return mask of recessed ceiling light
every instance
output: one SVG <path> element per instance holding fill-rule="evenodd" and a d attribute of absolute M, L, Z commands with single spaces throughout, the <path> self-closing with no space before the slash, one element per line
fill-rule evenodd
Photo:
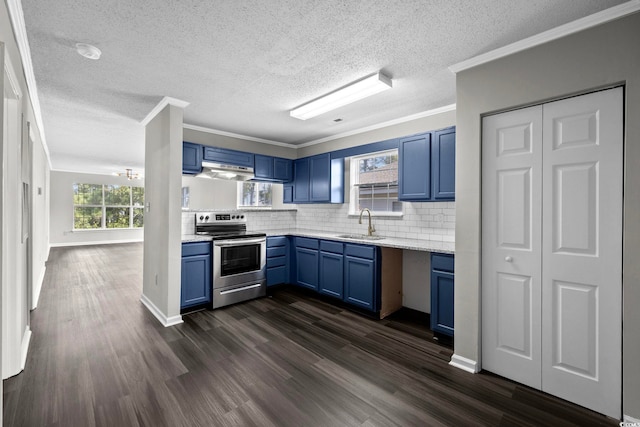
<path fill-rule="evenodd" d="M 94 46 L 89 44 L 83 43 L 78 43 L 75 45 L 78 53 L 82 56 L 89 59 L 96 60 L 100 59 L 101 55 L 101 50 Z"/>

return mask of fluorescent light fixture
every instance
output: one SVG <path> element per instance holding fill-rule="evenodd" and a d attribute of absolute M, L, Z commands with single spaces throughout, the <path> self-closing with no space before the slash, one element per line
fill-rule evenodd
<path fill-rule="evenodd" d="M 291 116 L 301 120 L 305 120 L 335 109 L 391 88 L 392 84 L 391 79 L 379 72 L 376 73 L 348 85 L 331 93 L 301 106 L 290 111 Z"/>

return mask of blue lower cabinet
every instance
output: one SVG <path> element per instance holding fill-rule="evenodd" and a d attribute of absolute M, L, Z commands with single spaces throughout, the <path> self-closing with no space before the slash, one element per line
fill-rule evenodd
<path fill-rule="evenodd" d="M 183 243 L 181 270 L 181 309 L 199 305 L 211 303 L 211 289 L 212 285 L 211 276 L 211 242 L 199 242 L 197 243 Z"/>
<path fill-rule="evenodd" d="M 319 276 L 318 272 L 319 252 L 317 249 L 311 249 L 303 247 L 296 247 L 296 283 L 301 286 L 312 289 L 317 291 L 318 289 Z"/>
<path fill-rule="evenodd" d="M 431 312 L 430 317 L 431 329 L 435 332 L 450 336 L 454 336 L 454 259 L 453 255 L 433 253 L 431 257 Z"/>
<path fill-rule="evenodd" d="M 340 254 L 320 251 L 319 270 L 320 277 L 319 288 L 319 292 L 323 294 L 342 299 L 344 292 L 344 275 L 343 271 L 344 256 Z"/>
<path fill-rule="evenodd" d="M 378 269 L 380 264 L 379 258 L 380 254 L 379 247 L 353 244 L 345 244 L 344 271 L 344 301 L 366 309 L 372 311 L 378 311 L 378 304 L 380 288 Z"/>
<path fill-rule="evenodd" d="M 289 283 L 289 239 L 285 236 L 276 236 L 272 237 L 267 237 L 267 255 L 266 266 L 267 286 Z"/>
<path fill-rule="evenodd" d="M 375 264 L 374 260 L 363 259 L 350 256 L 345 256 L 345 294 L 344 299 L 345 301 L 363 308 L 374 311 L 376 310 L 375 301 L 376 290 L 375 269 Z"/>

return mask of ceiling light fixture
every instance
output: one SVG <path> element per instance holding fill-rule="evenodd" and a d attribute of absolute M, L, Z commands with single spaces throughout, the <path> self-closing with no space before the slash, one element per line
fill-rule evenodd
<path fill-rule="evenodd" d="M 76 49 L 79 54 L 84 57 L 89 59 L 96 60 L 100 59 L 102 53 L 100 49 L 92 45 L 84 43 L 76 43 Z"/>
<path fill-rule="evenodd" d="M 350 84 L 344 87 L 301 106 L 290 111 L 290 116 L 302 120 L 306 120 L 332 110 L 386 90 L 392 88 L 392 80 L 378 71 L 377 73 L 373 74 Z"/>
<path fill-rule="evenodd" d="M 113 175 L 118 176 L 123 176 L 127 178 L 128 180 L 139 179 L 140 179 L 144 177 L 138 173 L 134 173 L 132 169 L 127 168 L 125 173 L 120 173 L 114 172 Z"/>

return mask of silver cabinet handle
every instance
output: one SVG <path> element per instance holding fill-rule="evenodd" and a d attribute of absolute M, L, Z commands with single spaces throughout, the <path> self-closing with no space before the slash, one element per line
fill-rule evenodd
<path fill-rule="evenodd" d="M 514 259 L 510 256 L 506 256 L 505 259 L 505 261 L 511 263 L 513 260 Z"/>

